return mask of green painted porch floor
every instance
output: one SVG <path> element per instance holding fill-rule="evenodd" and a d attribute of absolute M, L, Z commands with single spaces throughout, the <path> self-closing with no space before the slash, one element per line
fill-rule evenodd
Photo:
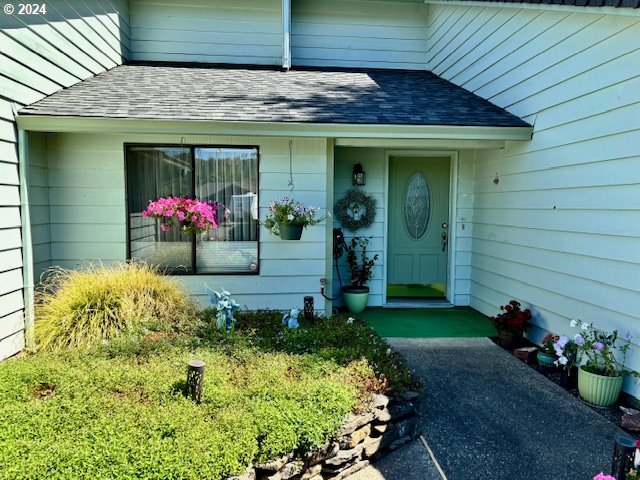
<path fill-rule="evenodd" d="M 485 337 L 496 336 L 497 332 L 487 317 L 469 307 L 459 307 L 443 309 L 369 309 L 357 315 L 357 318 L 365 320 L 381 337 L 411 338 L 436 338 L 459 337 Z"/>

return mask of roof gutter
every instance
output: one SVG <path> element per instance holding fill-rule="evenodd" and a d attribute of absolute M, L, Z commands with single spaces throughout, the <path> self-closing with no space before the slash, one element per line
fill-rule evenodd
<path fill-rule="evenodd" d="M 201 120 L 182 120 L 81 117 L 32 115 L 23 114 L 16 117 L 19 129 L 31 131 L 88 133 L 129 133 L 152 134 L 229 135 L 239 135 L 341 138 L 425 139 L 525 141 L 532 139 L 533 127 L 473 126 L 353 124 L 276 122 L 233 122 Z"/>
<path fill-rule="evenodd" d="M 591 14 L 595 14 L 600 16 L 604 14 L 638 17 L 637 9 L 631 8 L 619 7 L 572 5 L 568 5 L 545 3 L 530 3 L 503 1 L 462 0 L 424 0 L 425 4 L 453 6 L 490 8 L 501 9 L 539 10 L 552 11 L 556 11 L 568 13 Z"/>

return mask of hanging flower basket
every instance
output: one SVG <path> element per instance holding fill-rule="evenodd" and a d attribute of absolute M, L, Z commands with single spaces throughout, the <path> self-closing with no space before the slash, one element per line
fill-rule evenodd
<path fill-rule="evenodd" d="M 288 223 L 278 223 L 278 227 L 281 240 L 300 240 L 304 226 L 302 224 Z"/>
<path fill-rule="evenodd" d="M 218 227 L 216 211 L 218 207 L 217 203 L 204 200 L 198 200 L 185 197 L 167 196 L 150 201 L 146 209 L 141 213 L 142 217 L 152 217 L 160 220 L 160 229 L 165 232 L 177 226 L 183 234 L 199 234 Z"/>
<path fill-rule="evenodd" d="M 318 217 L 319 208 L 309 206 L 295 201 L 291 198 L 287 197 L 282 198 L 270 203 L 269 208 L 269 212 L 264 222 L 265 227 L 273 234 L 279 236 L 284 240 L 300 240 L 302 231 L 305 227 L 318 224 L 324 220 L 324 217 Z"/>

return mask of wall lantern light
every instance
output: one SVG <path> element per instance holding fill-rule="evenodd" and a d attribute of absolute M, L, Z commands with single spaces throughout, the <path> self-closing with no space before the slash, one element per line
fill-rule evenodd
<path fill-rule="evenodd" d="M 364 186 L 366 183 L 366 174 L 363 169 L 362 165 L 359 163 L 354 166 L 353 173 L 352 184 L 355 186 Z"/>

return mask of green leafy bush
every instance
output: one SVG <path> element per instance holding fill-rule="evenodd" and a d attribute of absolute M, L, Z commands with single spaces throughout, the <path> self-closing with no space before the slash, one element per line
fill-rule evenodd
<path fill-rule="evenodd" d="M 45 280 L 37 297 L 35 329 L 38 348 L 43 350 L 70 347 L 78 348 L 87 347 L 113 338 L 123 331 L 135 327 L 142 327 L 154 330 L 173 330 L 187 325 L 195 318 L 196 308 L 187 293 L 166 277 L 158 274 L 153 268 L 143 264 L 120 264 L 113 267 L 95 266 L 85 270 L 68 270 L 60 268 L 53 269 Z"/>
<path fill-rule="evenodd" d="M 120 338 L 96 352 L 66 351 L 43 353 L 0 363 L 0 479 L 180 479 L 219 479 L 241 471 L 253 461 L 269 459 L 293 450 L 305 450 L 321 445 L 333 435 L 356 402 L 356 388 L 343 381 L 344 369 L 315 357 L 261 352 L 237 346 L 232 354 L 209 348 L 190 350 L 165 342 L 159 354 L 147 350 L 143 356 L 113 356 L 123 348 L 119 343 L 140 341 Z M 186 399 L 181 390 L 186 374 L 186 364 L 193 356 L 206 361 L 203 401 L 199 406 Z"/>
<path fill-rule="evenodd" d="M 358 377 L 359 384 L 366 392 L 389 393 L 399 392 L 409 389 L 420 389 L 422 386 L 419 380 L 412 376 L 400 355 L 390 349 L 388 344 L 364 322 L 358 320 L 350 321 L 346 315 L 339 315 L 329 318 L 315 316 L 310 322 L 299 316 L 300 328 L 290 329 L 282 324 L 282 312 L 272 311 L 238 312 L 234 333 L 230 334 L 222 334 L 212 327 L 215 323 L 215 311 L 206 308 L 200 313 L 201 327 L 198 335 L 211 344 L 248 345 L 264 351 L 277 351 L 298 354 L 311 354 L 316 357 L 335 362 L 339 365 L 352 368 L 349 378 Z"/>

